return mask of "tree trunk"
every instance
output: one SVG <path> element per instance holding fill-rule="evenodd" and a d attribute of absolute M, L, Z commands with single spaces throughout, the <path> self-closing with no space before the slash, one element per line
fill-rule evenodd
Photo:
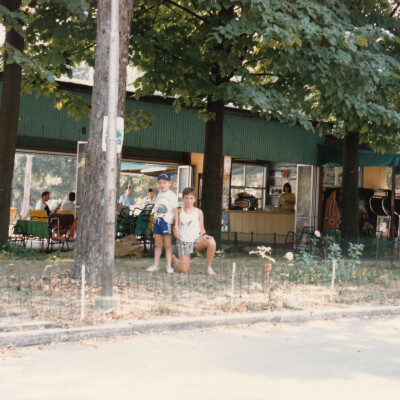
<path fill-rule="evenodd" d="M 28 214 L 30 201 L 31 179 L 32 173 L 33 155 L 29 154 L 26 157 L 25 175 L 24 180 L 24 187 L 23 200 L 21 208 L 21 216 L 24 217 Z"/>
<path fill-rule="evenodd" d="M 85 162 L 84 181 L 82 197 L 82 204 L 79 211 L 79 221 L 73 270 L 71 274 L 75 277 L 80 275 L 81 265 L 85 265 L 87 273 L 87 280 L 90 285 L 99 284 L 102 262 L 103 227 L 105 210 L 104 191 L 105 163 L 105 155 L 102 151 L 103 118 L 107 113 L 107 97 L 109 54 L 110 18 L 111 14 L 111 0 L 99 0 L 98 4 L 96 57 L 89 137 Z M 119 4 L 120 14 L 119 27 L 120 39 L 118 116 L 124 118 L 126 94 L 126 73 L 132 14 L 132 0 L 120 0 Z"/>
<path fill-rule="evenodd" d="M 342 237 L 350 239 L 351 238 L 358 238 L 359 234 L 358 205 L 359 195 L 358 197 L 359 163 L 359 132 L 350 132 L 344 137 L 343 158 L 344 158 L 343 167 L 342 195 L 341 204 L 342 224 L 341 229 L 342 233 Z"/>
<path fill-rule="evenodd" d="M 208 100 L 207 111 L 215 114 L 215 119 L 206 122 L 205 140 L 203 174 L 202 203 L 202 209 L 204 213 L 204 222 L 206 231 L 210 234 L 216 235 L 217 243 L 221 229 L 222 207 L 223 156 L 223 132 L 224 104 L 223 100 L 214 101 Z"/>
<path fill-rule="evenodd" d="M 15 63 L 7 64 L 7 51 L 4 52 L 4 65 L 2 95 L 0 113 L 0 222 L 0 247 L 8 240 L 8 232 L 9 212 L 11 201 L 12 184 L 17 137 L 20 99 L 21 85 L 21 66 Z M 14 30 L 12 29 L 6 33 L 6 44 L 10 45 L 22 52 L 24 45 L 24 39 Z M 11 11 L 15 11 L 19 9 L 21 5 L 21 0 L 8 0 L 1 3 Z"/>

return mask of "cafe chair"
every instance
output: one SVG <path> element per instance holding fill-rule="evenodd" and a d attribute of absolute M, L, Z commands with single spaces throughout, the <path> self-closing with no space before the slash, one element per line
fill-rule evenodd
<path fill-rule="evenodd" d="M 146 252 L 146 243 L 150 244 L 151 248 L 154 242 L 152 232 L 150 229 L 151 224 L 153 219 L 152 210 L 154 206 L 153 204 L 147 204 L 142 210 L 138 216 L 135 223 L 135 235 L 139 242 L 143 244 L 144 250 Z"/>
<path fill-rule="evenodd" d="M 9 230 L 9 241 L 12 242 L 16 243 L 21 242 L 21 244 L 24 244 L 24 239 L 23 235 L 15 233 L 14 232 L 14 227 L 17 221 L 21 219 L 22 219 L 20 212 L 18 208 L 10 208 Z"/>
<path fill-rule="evenodd" d="M 62 251 L 67 251 L 72 250 L 72 246 L 70 247 L 71 244 L 75 242 L 76 233 L 78 221 L 78 219 L 74 219 L 73 223 L 65 229 L 60 230 L 60 228 L 56 227 L 52 229 L 52 233 L 48 240 L 48 243 L 46 252 L 49 253 L 54 250 L 52 249 L 56 246 Z"/>
<path fill-rule="evenodd" d="M 314 237 L 315 227 L 304 226 L 301 231 L 300 235 L 296 235 L 294 231 L 289 231 L 286 236 L 284 246 L 284 254 L 289 250 L 294 250 L 292 251 L 300 250 L 304 250 L 308 251 L 310 247 L 311 242 L 311 238 Z"/>
<path fill-rule="evenodd" d="M 10 208 L 10 220 L 9 224 L 12 225 L 14 225 L 17 219 L 22 219 L 20 212 L 18 208 Z"/>
<path fill-rule="evenodd" d="M 29 210 L 29 214 L 28 214 L 30 219 L 33 220 L 39 221 L 43 221 L 47 222 L 48 221 L 48 217 L 46 211 L 44 210 Z"/>
<path fill-rule="evenodd" d="M 135 228 L 136 218 L 130 215 L 124 213 L 120 213 L 117 217 L 116 226 L 116 239 L 120 239 L 124 237 L 129 235 L 134 234 Z"/>

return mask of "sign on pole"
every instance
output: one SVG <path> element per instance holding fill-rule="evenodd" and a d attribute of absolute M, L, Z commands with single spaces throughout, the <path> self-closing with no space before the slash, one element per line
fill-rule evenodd
<path fill-rule="evenodd" d="M 116 142 L 117 148 L 117 153 L 121 153 L 122 151 L 123 142 L 124 138 L 124 119 L 119 117 L 117 119 Z M 103 125 L 102 146 L 102 152 L 106 152 L 107 148 L 108 128 L 108 116 L 104 116 Z"/>

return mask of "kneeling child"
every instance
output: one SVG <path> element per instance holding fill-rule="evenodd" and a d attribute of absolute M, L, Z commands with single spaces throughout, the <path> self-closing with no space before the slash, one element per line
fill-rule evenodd
<path fill-rule="evenodd" d="M 190 266 L 190 254 L 194 252 L 206 249 L 206 266 L 207 274 L 211 275 L 215 275 L 211 265 L 215 254 L 216 244 L 214 239 L 206 234 L 204 227 L 204 216 L 202 211 L 194 206 L 197 198 L 195 188 L 189 187 L 184 189 L 182 193 L 184 205 L 179 213 L 179 218 L 175 221 L 173 230 L 174 234 L 177 239 L 178 260 L 174 255 L 172 259 L 174 265 L 180 272 L 187 273 Z"/>

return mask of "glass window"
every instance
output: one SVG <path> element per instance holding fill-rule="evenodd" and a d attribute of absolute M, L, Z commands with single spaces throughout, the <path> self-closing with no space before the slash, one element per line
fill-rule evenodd
<path fill-rule="evenodd" d="M 265 207 L 266 189 L 265 183 L 266 167 L 247 164 L 233 164 L 232 166 L 231 183 L 231 208 L 236 209 L 241 209 L 242 203 L 235 204 L 235 202 L 247 197 L 251 198 L 253 197 L 257 199 L 257 201 L 253 199 L 249 208 L 251 210 L 257 209 L 262 211 Z"/>
<path fill-rule="evenodd" d="M 246 186 L 251 187 L 263 187 L 264 185 L 264 167 L 254 166 L 247 166 L 246 169 Z"/>
<path fill-rule="evenodd" d="M 244 169 L 245 169 L 244 165 L 232 165 L 232 170 L 231 185 L 234 186 L 244 186 L 245 184 L 245 178 Z"/>

